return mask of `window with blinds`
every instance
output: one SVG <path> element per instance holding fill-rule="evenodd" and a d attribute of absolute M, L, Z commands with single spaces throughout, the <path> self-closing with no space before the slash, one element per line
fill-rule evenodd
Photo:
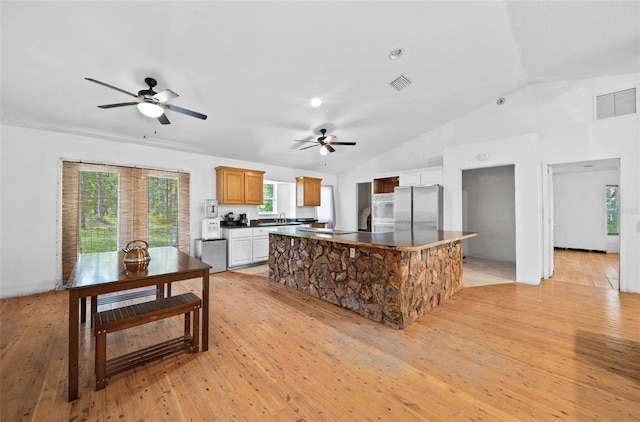
<path fill-rule="evenodd" d="M 123 248 L 130 240 L 139 239 L 147 241 L 151 247 L 173 246 L 184 252 L 189 253 L 190 238 L 189 219 L 189 173 L 129 167 L 64 161 L 62 179 L 62 277 L 66 283 L 80 254 L 116 251 Z"/>

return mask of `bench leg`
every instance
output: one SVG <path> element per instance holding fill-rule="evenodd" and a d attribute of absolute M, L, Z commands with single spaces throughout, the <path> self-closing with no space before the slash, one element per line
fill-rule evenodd
<path fill-rule="evenodd" d="M 192 334 L 193 341 L 193 345 L 192 352 L 196 354 L 199 350 L 199 323 L 200 317 L 199 319 L 200 308 L 195 308 L 193 311 L 193 336 Z"/>
<path fill-rule="evenodd" d="M 103 331 L 96 334 L 95 359 L 96 387 L 96 391 L 105 388 L 106 384 L 106 331 Z"/>
<path fill-rule="evenodd" d="M 186 312 L 184 315 L 184 335 L 189 335 L 191 332 L 191 312 Z"/>

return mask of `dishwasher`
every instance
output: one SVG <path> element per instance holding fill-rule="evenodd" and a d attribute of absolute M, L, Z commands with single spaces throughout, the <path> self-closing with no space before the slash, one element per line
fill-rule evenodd
<path fill-rule="evenodd" d="M 215 273 L 222 272 L 227 270 L 227 239 L 196 239 L 195 244 L 195 257 L 199 259 L 207 264 L 211 265 L 210 273 Z"/>

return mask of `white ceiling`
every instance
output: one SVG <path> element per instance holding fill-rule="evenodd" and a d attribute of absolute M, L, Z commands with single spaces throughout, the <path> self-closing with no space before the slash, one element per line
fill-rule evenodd
<path fill-rule="evenodd" d="M 419 2 L 383 1 L 287 2 L 265 1 L 129 2 L 101 1 L 35 2 L 1 1 L 1 119 L 4 124 L 38 128 L 310 170 L 337 173 L 433 129 L 525 85 L 538 82 L 640 72 L 640 1 L 522 1 Z M 170 103 L 209 115 L 206 121 L 168 111 L 170 126 L 142 116 L 135 107 L 101 110 L 95 105 L 130 101 L 131 97 L 84 80 L 88 76 L 134 93 L 143 88 L 147 75 L 158 79 L 157 91 L 168 88 L 181 95 Z M 337 141 L 357 141 L 357 146 L 336 147 L 336 152 L 321 158 L 317 148 L 299 151 L 294 139 L 311 139 L 323 127 L 337 136 Z M 388 84 L 402 73 L 413 82 L 399 93 Z M 390 50 L 404 48 L 402 59 L 388 60 Z M 315 96 L 325 100 L 322 106 L 314 109 L 308 102 Z"/>

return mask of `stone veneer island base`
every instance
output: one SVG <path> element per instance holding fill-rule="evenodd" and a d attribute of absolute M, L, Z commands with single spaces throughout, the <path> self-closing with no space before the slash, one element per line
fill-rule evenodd
<path fill-rule="evenodd" d="M 439 305 L 463 288 L 462 238 L 474 237 L 477 233 L 438 231 L 387 233 L 381 234 L 338 232 L 311 232 L 293 228 L 269 230 L 269 278 L 305 293 L 355 312 L 365 317 L 397 329 L 405 328 L 432 308 Z"/>

